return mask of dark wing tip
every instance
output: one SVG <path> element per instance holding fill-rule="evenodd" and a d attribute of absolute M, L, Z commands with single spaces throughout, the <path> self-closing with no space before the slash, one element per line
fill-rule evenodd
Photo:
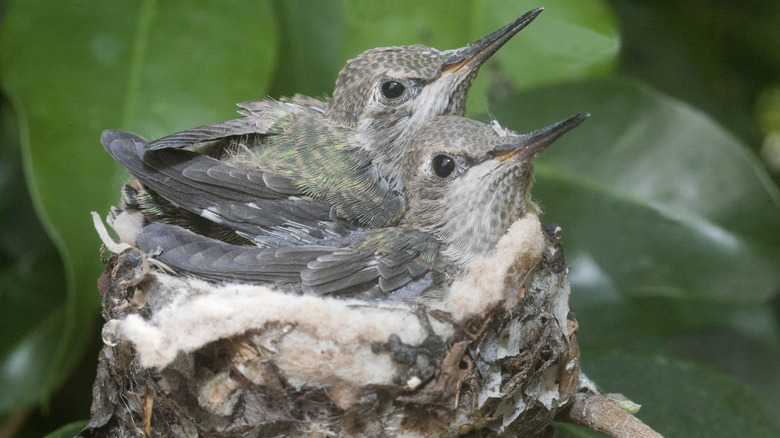
<path fill-rule="evenodd" d="M 139 142 L 144 144 L 148 143 L 147 140 L 142 137 L 127 131 L 108 129 L 109 130 L 104 130 L 101 134 L 100 140 L 103 146 L 107 149 L 116 141 L 122 141 Z"/>

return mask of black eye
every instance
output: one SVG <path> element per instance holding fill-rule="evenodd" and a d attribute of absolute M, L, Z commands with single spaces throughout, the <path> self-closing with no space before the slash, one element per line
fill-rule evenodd
<path fill-rule="evenodd" d="M 399 97 L 402 95 L 406 88 L 404 85 L 396 81 L 391 80 L 383 83 L 381 87 L 382 93 L 386 98 L 390 99 L 394 99 Z"/>
<path fill-rule="evenodd" d="M 435 156 L 432 161 L 432 166 L 435 174 L 441 178 L 445 178 L 449 176 L 454 170 L 456 165 L 454 158 L 448 155 L 441 154 Z"/>

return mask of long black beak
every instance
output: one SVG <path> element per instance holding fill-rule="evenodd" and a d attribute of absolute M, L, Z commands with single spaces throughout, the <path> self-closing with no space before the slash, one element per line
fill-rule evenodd
<path fill-rule="evenodd" d="M 473 43 L 460 49 L 452 50 L 453 54 L 442 64 L 441 72 L 455 73 L 464 68 L 469 72 L 477 69 L 510 39 L 529 24 L 542 12 L 543 8 L 537 8 L 527 13 L 501 28 Z"/>
<path fill-rule="evenodd" d="M 500 161 L 505 161 L 519 154 L 521 159 L 529 159 L 534 157 L 551 144 L 566 133 L 579 125 L 591 115 L 583 113 L 568 118 L 545 128 L 540 129 L 527 134 L 518 136 L 516 141 L 496 147 L 492 150 L 493 158 Z"/>

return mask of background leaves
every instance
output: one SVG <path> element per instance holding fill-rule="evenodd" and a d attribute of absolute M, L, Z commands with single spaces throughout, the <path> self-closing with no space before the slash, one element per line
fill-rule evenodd
<path fill-rule="evenodd" d="M 263 2 L 218 5 L 211 2 L 75 2 L 66 6 L 50 1 L 13 2 L 6 13 L 0 43 L 2 82 L 20 118 L 22 145 L 32 197 L 44 227 L 61 253 L 63 263 L 36 264 L 36 277 L 56 279 L 51 288 L 31 288 L 20 293 L 26 301 L 44 304 L 36 310 L 17 306 L 21 301 L 9 301 L 3 308 L 3 320 L 12 327 L 31 326 L 31 330 L 8 337 L 1 357 L 4 363 L 0 395 L 9 409 L 45 401 L 51 391 L 59 386 L 83 354 L 86 344 L 100 338 L 96 322 L 99 299 L 95 285 L 102 268 L 97 250 L 101 244 L 91 229 L 88 211 L 108 212 L 107 207 L 117 200 L 117 187 L 128 177 L 96 146 L 101 130 L 110 127 L 132 130 L 147 136 L 155 136 L 214 120 L 232 117 L 235 102 L 251 97 L 260 97 L 266 94 L 276 59 L 276 28 L 270 4 Z M 226 70 L 245 80 L 225 80 L 215 88 L 215 79 Z M 54 305 L 60 316 L 55 322 L 45 311 Z M 64 266 L 67 282 L 55 276 Z M 222 32 L 234 26 L 241 32 Z"/>
<path fill-rule="evenodd" d="M 102 269 L 88 211 L 108 212 L 126 175 L 99 147 L 100 130 L 120 127 L 152 139 L 196 125 L 234 117 L 234 101 L 302 93 L 321 97 L 331 93 L 336 74 L 347 59 L 370 47 L 419 43 L 445 49 L 463 46 L 539 5 L 548 9 L 486 64 L 469 97 L 470 115 L 485 120 L 492 116 L 514 130 L 533 130 L 578 112 L 592 112 L 592 118 L 541 156 L 534 193 L 550 220 L 562 225 L 573 287 L 572 304 L 578 315 L 584 369 L 608 392 L 622 392 L 645 406 L 638 415 L 667 436 L 731 436 L 734 430 L 769 436 L 780 432 L 771 404 L 780 402 L 778 302 L 780 267 L 780 213 L 777 186 L 754 156 L 765 133 L 757 125 L 753 105 L 780 77 L 772 17 L 780 16 L 780 7 L 768 1 L 754 1 L 750 10 L 724 4 L 713 8 L 687 2 L 526 1 L 355 1 L 189 2 L 123 1 L 111 2 L 10 1 L 0 31 L 0 78 L 8 100 L 2 102 L 0 181 L 1 238 L 0 269 L 0 412 L 8 425 L 33 415 L 19 435 L 39 436 L 68 421 L 87 418 L 96 353 L 100 343 L 95 281 Z M 29 410 L 54 395 L 49 416 Z M 562 436 L 584 436 L 579 428 L 560 426 Z M 32 203 L 25 195 L 20 162 L 22 156 Z M 776 110 L 765 97 L 761 115 Z M 43 229 L 54 240 L 59 255 L 44 236 Z M 36 225 L 34 207 L 44 226 Z"/>
<path fill-rule="evenodd" d="M 777 262 L 780 258 L 780 233 L 766 233 L 770 229 L 780 229 L 780 194 L 759 163 L 739 141 L 698 110 L 634 82 L 610 80 L 580 82 L 538 89 L 498 101 L 491 108 L 500 121 L 525 131 L 548 124 L 571 113 L 590 111 L 593 116 L 573 135 L 567 136 L 541 156 L 536 167 L 538 184 L 534 193 L 541 201 L 548 217 L 564 225 L 570 265 L 577 271 L 595 269 L 608 277 L 621 292 L 634 295 L 661 295 L 758 303 L 772 297 L 780 280 Z"/>

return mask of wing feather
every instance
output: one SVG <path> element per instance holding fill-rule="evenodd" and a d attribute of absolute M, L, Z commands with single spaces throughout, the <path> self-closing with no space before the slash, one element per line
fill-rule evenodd
<path fill-rule="evenodd" d="M 199 235 L 174 225 L 153 224 L 144 228 L 137 240 L 139 248 L 145 252 L 155 254 L 158 259 L 176 269 L 214 280 L 249 282 L 270 285 L 292 285 L 294 290 L 320 295 L 336 295 L 359 296 L 367 292 L 403 296 L 403 289 L 409 289 L 415 297 L 428 288 L 438 286 L 445 277 L 446 259 L 428 259 L 426 254 L 441 253 L 434 248 L 439 243 L 425 233 L 401 228 L 378 231 L 374 230 L 355 231 L 352 244 L 347 247 L 334 246 L 332 241 L 323 240 L 320 245 L 308 245 L 274 248 L 234 245 Z M 404 246 L 412 255 L 394 269 L 383 274 L 379 267 L 387 264 L 389 250 Z M 400 237 L 401 241 L 390 242 L 382 239 Z"/>
<path fill-rule="evenodd" d="M 235 168 L 210 157 L 186 151 L 172 150 L 148 151 L 144 139 L 133 134 L 120 131 L 105 131 L 101 138 L 105 149 L 146 187 L 179 207 L 236 231 L 252 236 L 267 233 L 269 229 L 281 227 L 298 228 L 317 238 L 323 237 L 322 230 L 337 227 L 326 224 L 331 218 L 331 209 L 326 205 L 303 196 L 293 180 L 266 172 Z"/>

